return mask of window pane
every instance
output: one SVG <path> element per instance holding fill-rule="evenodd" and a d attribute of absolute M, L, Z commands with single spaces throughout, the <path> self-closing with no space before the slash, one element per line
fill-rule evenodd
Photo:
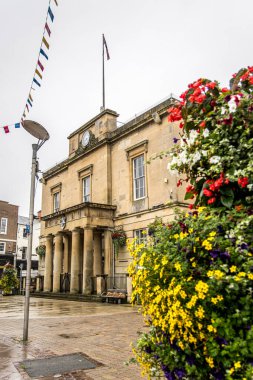
<path fill-rule="evenodd" d="M 0 233 L 5 234 L 7 233 L 7 223 L 8 219 L 6 218 L 1 218 Z"/>
<path fill-rule="evenodd" d="M 134 194 L 134 200 L 138 199 L 146 197 L 145 196 L 145 180 L 144 161 L 144 154 L 133 159 L 133 184 L 134 190 L 133 188 Z"/>
<path fill-rule="evenodd" d="M 54 194 L 54 211 L 58 211 L 59 209 L 59 197 L 60 193 L 58 192 Z"/>
<path fill-rule="evenodd" d="M 2 243 L 1 241 L 0 246 L 0 253 L 4 253 L 5 251 L 5 243 Z"/>
<path fill-rule="evenodd" d="M 83 202 L 89 202 L 90 200 L 90 176 L 83 178 Z"/>

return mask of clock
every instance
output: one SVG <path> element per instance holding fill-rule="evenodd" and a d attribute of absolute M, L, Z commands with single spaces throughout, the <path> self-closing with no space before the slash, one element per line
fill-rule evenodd
<path fill-rule="evenodd" d="M 90 139 L 90 135 L 89 131 L 85 131 L 87 132 L 83 132 L 85 133 L 83 134 L 81 142 L 83 147 L 86 147 L 88 144 Z"/>

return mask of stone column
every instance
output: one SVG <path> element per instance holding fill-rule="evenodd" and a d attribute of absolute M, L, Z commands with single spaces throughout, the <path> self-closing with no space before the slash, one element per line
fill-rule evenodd
<path fill-rule="evenodd" d="M 102 259 L 101 240 L 101 234 L 96 232 L 94 232 L 94 252 L 93 257 L 94 261 L 93 264 L 93 268 L 94 276 L 101 275 L 102 273 Z"/>
<path fill-rule="evenodd" d="M 72 246 L 71 267 L 71 278 L 70 289 L 70 293 L 74 294 L 79 292 L 79 278 L 78 276 L 80 272 L 80 262 L 79 258 L 80 252 L 80 230 L 81 229 L 77 228 L 72 231 Z"/>
<path fill-rule="evenodd" d="M 60 232 L 56 234 L 55 239 L 55 245 L 54 262 L 53 281 L 53 292 L 56 293 L 60 292 L 60 277 L 62 270 L 63 249 L 63 237 L 61 232 Z"/>
<path fill-rule="evenodd" d="M 104 251 L 105 257 L 104 270 L 104 274 L 107 274 L 109 277 L 112 276 L 112 261 L 113 249 L 112 244 L 111 231 L 107 230 L 105 230 L 104 233 Z"/>
<path fill-rule="evenodd" d="M 63 238 L 64 248 L 64 252 L 63 267 L 63 271 L 64 273 L 68 273 L 69 271 L 69 239 L 68 235 L 64 235 Z"/>
<path fill-rule="evenodd" d="M 40 277 L 36 277 L 36 292 L 40 292 Z"/>
<path fill-rule="evenodd" d="M 44 282 L 44 292 L 51 292 L 52 288 L 52 283 L 53 263 L 53 235 L 48 235 L 46 238 L 46 244 L 45 263 Z"/>
<path fill-rule="evenodd" d="M 93 275 L 93 230 L 89 228 L 85 228 L 84 231 L 84 237 L 83 258 L 83 278 L 82 291 L 84 295 L 90 295 L 92 291 L 92 287 L 91 278 Z"/>

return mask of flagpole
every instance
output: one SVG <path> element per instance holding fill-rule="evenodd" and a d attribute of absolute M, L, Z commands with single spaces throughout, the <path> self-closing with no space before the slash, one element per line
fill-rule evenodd
<path fill-rule="evenodd" d="M 105 108 L 105 80 L 104 63 L 104 34 L 102 34 L 102 62 L 103 60 L 102 65 L 102 84 L 103 90 L 102 90 L 103 106 L 103 111 Z"/>

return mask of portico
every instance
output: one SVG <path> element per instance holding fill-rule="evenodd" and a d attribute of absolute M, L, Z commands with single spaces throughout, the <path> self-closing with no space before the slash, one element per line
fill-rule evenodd
<path fill-rule="evenodd" d="M 46 235 L 42 237 L 45 241 L 46 248 L 45 259 L 44 284 L 44 292 L 50 292 L 57 293 L 61 291 L 61 277 L 64 273 L 70 280 L 70 294 L 80 293 L 87 295 L 92 294 L 92 277 L 104 275 L 112 276 L 112 256 L 113 252 L 112 247 L 111 231 L 113 227 L 113 217 L 116 206 L 105 205 L 85 202 L 75 206 L 43 217 Z"/>

